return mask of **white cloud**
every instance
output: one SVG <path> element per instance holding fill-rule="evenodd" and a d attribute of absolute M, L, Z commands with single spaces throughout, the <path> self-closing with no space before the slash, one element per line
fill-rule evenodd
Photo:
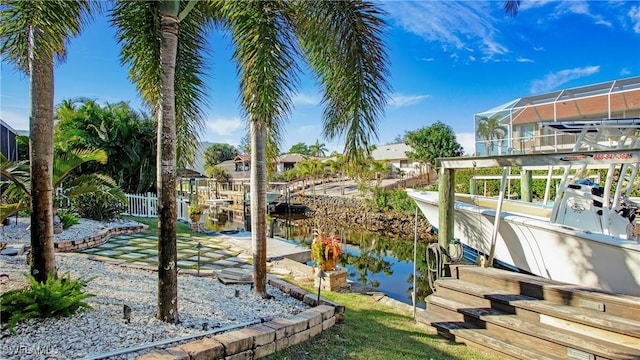
<path fill-rule="evenodd" d="M 398 93 L 391 95 L 391 99 L 388 106 L 397 108 L 402 107 L 414 105 L 419 103 L 425 99 L 430 98 L 430 95 L 406 95 Z"/>
<path fill-rule="evenodd" d="M 497 40 L 499 32 L 495 26 L 498 21 L 491 13 L 495 6 L 494 2 L 483 2 L 425 1 L 416 2 L 387 2 L 386 9 L 396 23 L 407 31 L 415 34 L 429 41 L 441 42 L 445 51 L 474 49 L 481 53 L 484 61 L 491 60 L 494 56 L 508 53 L 508 49 Z"/>
<path fill-rule="evenodd" d="M 531 59 L 519 57 L 515 60 L 518 62 L 524 63 L 529 62 L 531 63 L 535 62 Z"/>
<path fill-rule="evenodd" d="M 433 62 L 434 60 L 434 58 L 419 58 L 418 60 L 426 62 Z"/>
<path fill-rule="evenodd" d="M 640 6 L 633 6 L 628 13 L 628 15 L 630 18 L 633 24 L 633 28 L 634 32 L 639 33 L 640 33 Z"/>
<path fill-rule="evenodd" d="M 319 105 L 321 101 L 321 97 L 318 95 L 312 95 L 300 93 L 296 93 L 292 98 L 292 101 L 294 105 L 310 105 L 315 106 Z"/>
<path fill-rule="evenodd" d="M 557 0 L 530 0 L 528 1 L 524 1 L 520 3 L 520 11 L 523 11 L 529 9 L 542 7 L 550 3 L 557 2 Z"/>
<path fill-rule="evenodd" d="M 570 81 L 594 74 L 600 70 L 600 66 L 589 66 L 580 68 L 562 70 L 555 73 L 549 74 L 542 79 L 532 81 L 530 92 L 533 94 L 537 94 L 547 92 L 557 88 Z"/>
<path fill-rule="evenodd" d="M 613 28 L 613 24 L 604 16 L 600 14 L 604 11 L 601 9 L 592 10 L 592 7 L 607 7 L 607 10 L 617 6 L 617 2 L 578 0 L 565 0 L 561 1 L 553 0 L 540 0 L 542 1 L 531 0 L 521 2 L 520 11 L 523 12 L 530 9 L 539 8 L 549 5 L 552 6 L 552 9 L 545 10 L 547 15 L 540 21 L 546 21 L 550 19 L 559 20 L 568 15 L 580 15 L 592 19 L 595 24 Z"/>
<path fill-rule="evenodd" d="M 464 133 L 456 133 L 456 139 L 459 144 L 463 147 L 465 155 L 473 155 L 475 152 L 475 135 L 472 133 L 462 132 Z"/>
<path fill-rule="evenodd" d="M 620 75 L 622 76 L 626 76 L 631 74 L 631 72 L 628 68 L 624 68 L 620 71 Z"/>
<path fill-rule="evenodd" d="M 241 129 L 244 127 L 242 120 L 238 117 L 234 118 L 218 118 L 206 121 L 206 127 L 212 132 L 218 135 L 223 136 L 228 136 Z"/>

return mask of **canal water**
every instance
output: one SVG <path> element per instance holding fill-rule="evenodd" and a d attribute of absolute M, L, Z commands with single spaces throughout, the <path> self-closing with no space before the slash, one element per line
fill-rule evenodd
<path fill-rule="evenodd" d="M 384 293 L 389 297 L 408 304 L 412 304 L 414 244 L 413 239 L 398 239 L 370 232 L 354 231 L 342 228 L 323 229 L 327 232 L 333 232 L 339 235 L 343 242 L 343 251 L 339 261 L 340 266 L 347 269 L 348 279 L 367 286 Z M 280 238 L 295 244 L 310 247 L 313 237 L 313 227 L 302 220 L 274 219 L 272 228 L 273 237 Z M 417 303 L 420 308 L 425 308 L 425 298 L 431 291 L 429 287 L 427 275 L 427 266 L 425 260 L 426 244 L 419 241 L 417 245 L 417 266 L 416 271 Z M 243 225 L 227 221 L 217 223 L 213 230 L 235 229 Z"/>

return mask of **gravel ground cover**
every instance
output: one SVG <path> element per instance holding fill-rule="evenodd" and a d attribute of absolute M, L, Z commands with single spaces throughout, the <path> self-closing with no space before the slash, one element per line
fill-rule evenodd
<path fill-rule="evenodd" d="M 157 276 L 155 272 L 91 260 L 87 255 L 74 253 L 57 253 L 56 263 L 60 273 L 70 272 L 72 278 L 91 279 L 86 288 L 86 292 L 96 295 L 87 299 L 93 310 L 84 310 L 69 318 L 51 319 L 32 319 L 16 326 L 16 335 L 5 329 L 0 334 L 0 358 L 21 359 L 67 359 L 90 358 L 100 354 L 166 339 L 201 333 L 206 329 L 210 330 L 249 322 L 288 317 L 307 309 L 307 305 L 269 286 L 267 290 L 274 297 L 267 300 L 253 297 L 250 285 L 225 285 L 212 277 L 197 277 L 189 275 L 179 275 L 179 325 L 168 324 L 155 319 L 157 296 Z M 28 271 L 24 256 L 0 256 L 0 273 L 9 275 L 9 280 L 4 279 L 0 287 L 0 292 L 25 285 L 23 274 Z M 105 226 L 117 226 L 117 224 L 95 223 L 85 220 L 72 228 L 74 236 L 66 230 L 56 240 L 71 240 L 94 232 Z M 29 236 L 26 225 L 8 226 L 0 230 L 0 239 L 11 243 L 28 242 Z M 149 350 L 109 357 L 115 359 L 127 359 L 136 357 Z M 130 322 L 123 318 L 123 305 L 129 306 L 132 310 Z"/>

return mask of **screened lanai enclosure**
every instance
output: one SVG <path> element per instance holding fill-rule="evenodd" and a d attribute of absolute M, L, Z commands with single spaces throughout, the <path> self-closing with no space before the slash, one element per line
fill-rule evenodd
<path fill-rule="evenodd" d="M 474 115 L 475 133 L 475 151 L 477 156 L 516 154 L 570 150 L 576 142 L 576 135 L 560 135 L 540 123 L 552 121 L 582 120 L 632 118 L 640 117 L 640 76 L 578 87 L 520 98 L 486 111 Z"/>

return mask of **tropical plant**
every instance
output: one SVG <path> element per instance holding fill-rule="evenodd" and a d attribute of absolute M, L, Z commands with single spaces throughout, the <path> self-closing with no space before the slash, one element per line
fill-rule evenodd
<path fill-rule="evenodd" d="M 417 206 L 414 200 L 409 197 L 406 191 L 402 189 L 392 190 L 388 199 L 390 205 L 392 209 L 402 212 L 406 214 L 414 214 Z"/>
<path fill-rule="evenodd" d="M 59 217 L 62 224 L 63 229 L 66 229 L 70 227 L 79 223 L 79 218 L 75 214 L 65 211 L 60 211 L 60 209 L 57 213 L 58 217 Z"/>
<path fill-rule="evenodd" d="M 328 150 L 325 144 L 320 142 L 317 138 L 315 143 L 308 147 L 309 153 L 309 155 L 317 157 L 325 157 L 325 155 Z"/>
<path fill-rule="evenodd" d="M 81 217 L 100 221 L 112 220 L 120 218 L 123 212 L 127 211 L 126 202 L 121 201 L 121 199 L 108 195 L 108 188 L 106 188 L 102 191 L 84 194 L 74 197 L 72 201 L 73 207 Z"/>
<path fill-rule="evenodd" d="M 337 261 L 340 257 L 341 251 L 341 241 L 339 237 L 334 234 L 325 235 L 321 229 L 314 229 L 314 238 L 311 245 L 311 260 L 314 266 L 324 271 L 331 271 L 335 270 Z"/>
<path fill-rule="evenodd" d="M 197 204 L 190 204 L 188 208 L 188 213 L 190 217 L 196 215 L 200 215 L 202 214 L 202 210 L 200 206 Z"/>
<path fill-rule="evenodd" d="M 51 188 L 53 165 L 54 59 L 60 62 L 65 58 L 66 46 L 70 39 L 80 33 L 84 24 L 90 20 L 92 11 L 101 3 L 86 1 L 51 1 L 3 0 L 0 9 L 0 52 L 4 61 L 13 64 L 15 68 L 29 76 L 31 101 L 30 129 L 31 147 L 30 160 L 32 179 L 31 247 L 33 260 L 31 264 L 31 273 L 38 281 L 43 282 L 55 271 L 55 262 L 53 240 L 53 193 Z"/>
<path fill-rule="evenodd" d="M 92 308 L 83 300 L 94 295 L 83 291 L 89 280 L 71 279 L 69 273 L 65 273 L 62 277 L 58 277 L 51 273 L 45 282 L 39 282 L 34 276 L 25 274 L 31 287 L 24 289 L 11 290 L 0 296 L 0 320 L 8 323 L 8 327 L 13 333 L 16 323 L 31 318 L 66 317 L 75 314 L 80 308 Z"/>
<path fill-rule="evenodd" d="M 109 176 L 115 180 L 120 188 L 129 193 L 144 193 L 155 190 L 156 157 L 156 125 L 152 118 L 134 110 L 126 103 L 122 102 L 114 104 L 107 103 L 103 106 L 90 99 L 79 98 L 63 100 L 56 108 L 56 121 L 54 137 L 56 151 L 67 151 L 78 148 L 87 149 L 103 149 L 107 154 L 109 159 L 118 159 L 104 164 L 98 164 L 90 163 L 82 165 L 76 172 L 99 172 Z"/>
<path fill-rule="evenodd" d="M 119 202 L 127 202 L 126 196 L 110 177 L 97 173 L 85 174 L 78 176 L 73 176 L 73 171 L 85 163 L 94 161 L 101 163 L 107 163 L 107 154 L 101 150 L 87 150 L 77 149 L 66 153 L 60 152 L 56 154 L 53 164 L 53 175 L 51 187 L 57 189 L 63 189 L 56 195 L 57 199 L 52 205 L 58 203 L 62 198 L 71 200 L 81 195 L 92 193 L 96 193 Z M 32 183 L 28 171 L 28 162 L 9 162 L 2 156 L 0 161 L 2 165 L 1 174 L 12 181 L 1 194 L 4 200 L 0 207 L 0 222 L 13 213 L 18 211 L 31 209 L 33 201 L 30 187 Z"/>
<path fill-rule="evenodd" d="M 30 191 L 31 187 L 30 165 L 28 161 L 11 162 L 2 154 L 0 154 L 0 176 L 9 180 L 10 184 L 3 184 L 1 196 L 0 209 L 0 222 L 4 221 L 10 214 L 26 209 L 30 209 L 31 199 Z"/>
<path fill-rule="evenodd" d="M 508 129 L 499 121 L 503 118 L 503 114 L 495 114 L 490 117 L 483 116 L 479 118 L 477 128 L 477 134 L 486 141 L 486 155 L 492 155 L 494 146 L 494 138 L 497 139 L 498 145 L 498 154 L 501 154 L 502 143 L 508 134 Z"/>
<path fill-rule="evenodd" d="M 386 189 L 378 187 L 373 188 L 373 194 L 372 198 L 365 199 L 367 204 L 375 210 L 379 212 L 384 212 L 390 208 L 388 199 L 389 197 L 389 193 Z"/>

